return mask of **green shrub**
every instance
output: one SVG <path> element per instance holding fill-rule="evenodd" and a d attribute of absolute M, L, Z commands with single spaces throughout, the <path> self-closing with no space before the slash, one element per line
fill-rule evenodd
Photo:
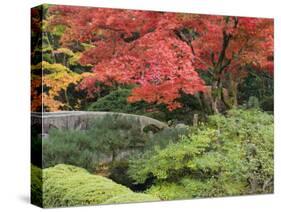
<path fill-rule="evenodd" d="M 132 118 L 125 117 L 121 115 L 110 116 L 110 115 L 99 121 L 95 121 L 92 128 L 86 131 L 90 136 L 90 137 L 95 138 L 95 149 L 99 152 L 105 153 L 111 155 L 112 161 L 114 162 L 119 153 L 124 150 L 131 149 L 137 146 L 143 145 L 147 140 L 147 135 L 141 132 L 141 127 L 140 123 Z"/>
<path fill-rule="evenodd" d="M 43 199 L 44 203 L 44 207 L 51 207 L 70 206 L 79 205 L 100 204 L 106 200 L 110 198 L 119 194 L 124 193 L 131 192 L 127 188 L 117 184 L 110 180 L 103 177 L 89 174 L 86 170 L 80 168 L 67 165 L 57 165 L 57 166 L 45 169 L 43 177 L 44 183 L 44 197 Z"/>
<path fill-rule="evenodd" d="M 73 130 L 62 130 L 54 129 L 49 132 L 49 137 L 43 140 L 43 168 L 45 168 L 63 163 L 82 167 L 92 172 L 96 170 L 97 166 L 101 163 L 109 163 L 121 160 L 130 156 L 146 151 L 156 145 L 163 148 L 171 142 L 177 140 L 180 134 L 184 133 L 187 129 L 167 128 L 155 133 L 155 134 L 144 133 L 141 131 L 141 127 L 138 121 L 119 115 L 114 116 L 106 116 L 105 118 L 95 120 L 88 129 L 83 131 Z M 126 156 L 122 156 L 123 152 Z M 127 178 L 123 174 L 123 178 Z"/>
<path fill-rule="evenodd" d="M 157 196 L 162 200 L 174 200 L 185 199 L 190 198 L 186 190 L 183 186 L 173 182 L 169 183 L 165 182 L 163 182 L 152 186 L 151 188 L 146 191 L 146 193 L 151 194 L 155 196 Z"/>
<path fill-rule="evenodd" d="M 43 191 L 44 189 L 43 198 L 43 203 L 44 207 L 56 207 L 73 206 L 82 205 L 105 204 L 113 203 L 134 202 L 138 201 L 142 199 L 146 201 L 158 200 L 149 195 L 140 195 L 136 194 L 129 189 L 124 186 L 120 185 L 116 183 L 111 180 L 101 176 L 95 175 L 90 174 L 84 169 L 68 165 L 61 164 L 54 167 L 44 169 L 43 174 Z M 133 196 L 129 199 L 125 200 L 124 196 Z"/>
<path fill-rule="evenodd" d="M 98 156 L 95 152 L 95 148 L 94 141 L 90 136 L 83 131 L 70 130 L 64 131 L 55 129 L 50 132 L 48 139 L 43 140 L 43 155 L 42 160 L 43 164 L 43 168 L 45 168 L 59 164 L 63 163 L 68 164 L 74 165 L 85 168 L 92 171 L 96 167 L 98 160 Z"/>
<path fill-rule="evenodd" d="M 221 133 L 218 139 L 229 141 L 236 141 L 237 145 L 240 144 L 240 152 L 243 152 L 243 166 L 245 177 L 249 183 L 247 193 L 272 193 L 273 189 L 274 161 L 273 162 L 274 144 L 274 134 L 273 115 L 253 109 L 251 110 L 231 110 L 227 117 L 214 116 L 210 118 L 210 124 L 214 127 L 219 128 Z M 230 156 L 235 159 L 235 152 Z M 242 171 L 242 166 L 241 168 L 235 171 Z M 235 143 L 233 142 L 229 143 L 235 146 Z M 235 160 L 241 160 L 241 157 L 240 157 Z M 230 149 L 234 152 L 234 148 Z"/>
<path fill-rule="evenodd" d="M 151 194 L 158 197 L 163 200 L 187 199 L 190 198 L 202 197 L 215 196 L 210 194 L 215 191 L 215 187 L 214 186 L 215 180 L 200 180 L 188 178 L 183 178 L 180 182 L 174 183 L 168 183 L 166 182 L 158 183 L 146 191 L 149 194 Z"/>
<path fill-rule="evenodd" d="M 118 112 L 140 114 L 144 113 L 146 108 L 147 103 L 134 103 L 132 104 L 128 103 L 127 99 L 131 94 L 131 88 L 120 88 L 114 91 L 113 91 L 107 95 L 98 99 L 97 101 L 93 103 L 88 106 L 87 110 L 92 111 L 103 111 Z"/>
<path fill-rule="evenodd" d="M 126 186 L 129 187 L 134 190 L 141 191 L 145 190 L 148 185 L 144 182 L 134 183 L 134 181 L 128 172 L 128 168 L 129 164 L 128 159 L 133 160 L 140 157 L 145 157 L 145 155 L 150 155 L 150 152 L 154 150 L 155 148 L 160 149 L 164 149 L 167 145 L 172 144 L 178 140 L 181 137 L 179 136 L 187 132 L 187 129 L 183 128 L 166 128 L 150 136 L 147 136 L 146 140 L 143 147 L 138 151 L 135 152 L 128 157 L 123 159 L 124 160 L 117 161 L 111 164 L 110 167 L 109 171 L 110 173 L 109 178 L 113 179 L 114 181 Z M 145 167 L 145 164 L 139 164 L 139 167 Z"/>
<path fill-rule="evenodd" d="M 31 164 L 31 203 L 39 206 L 42 207 L 42 197 L 43 199 L 42 192 L 42 169 L 39 168 Z"/>
<path fill-rule="evenodd" d="M 149 138 L 149 141 L 145 143 L 145 150 L 152 149 L 156 147 L 161 148 L 161 149 L 165 147 L 169 144 L 171 143 L 175 143 L 180 137 L 180 136 L 185 134 L 189 131 L 188 130 L 187 128 L 176 128 L 172 127 L 170 128 L 166 128 L 154 134 L 153 135 L 153 136 Z"/>
<path fill-rule="evenodd" d="M 220 115 L 210 116 L 208 123 L 200 125 L 199 128 L 189 129 L 189 135 L 181 137 L 177 143 L 172 143 L 161 149 L 157 147 L 150 151 L 130 161 L 129 164 L 128 175 L 138 183 L 144 183 L 148 179 L 154 178 L 154 185 L 148 192 L 153 194 L 158 193 L 160 198 L 165 199 L 178 199 L 192 197 L 200 197 L 234 195 L 264 193 L 273 193 L 273 116 L 255 109 L 250 110 L 230 110 L 226 116 Z M 176 194 L 172 194 L 178 189 L 179 190 Z"/>
<path fill-rule="evenodd" d="M 105 118 L 96 120 L 89 129 L 83 131 L 73 130 L 61 130 L 55 129 L 50 131 L 49 138 L 43 141 L 43 167 L 45 168 L 62 163 L 74 165 L 85 168 L 90 171 L 94 171 L 97 165 L 102 161 L 115 161 L 117 156 L 123 151 L 131 148 L 135 146 L 144 144 L 147 140 L 147 135 L 142 133 L 141 132 L 140 125 L 131 119 L 117 115 L 118 116 L 106 116 Z"/>
<path fill-rule="evenodd" d="M 142 155 L 139 159 L 130 161 L 129 171 L 128 172 L 133 179 L 140 183 L 144 183 L 148 176 L 152 175 L 161 180 L 166 179 L 173 176 L 174 172 L 187 168 L 194 166 L 194 165 L 190 163 L 190 159 L 202 154 L 209 146 L 212 141 L 212 137 L 214 137 L 215 131 L 210 129 L 198 132 L 198 135 L 196 134 L 191 135 L 189 138 L 183 135 L 180 142 L 171 144 L 164 149 L 160 149 L 156 147 L 154 151 L 153 151 L 148 154 Z"/>

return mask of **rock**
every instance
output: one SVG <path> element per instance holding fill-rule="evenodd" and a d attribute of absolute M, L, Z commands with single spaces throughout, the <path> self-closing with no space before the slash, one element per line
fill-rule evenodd
<path fill-rule="evenodd" d="M 177 128 L 188 128 L 188 125 L 186 125 L 182 123 L 178 124 L 174 127 Z"/>

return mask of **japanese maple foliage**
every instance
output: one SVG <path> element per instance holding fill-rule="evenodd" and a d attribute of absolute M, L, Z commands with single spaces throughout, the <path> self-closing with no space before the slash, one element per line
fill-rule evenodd
<path fill-rule="evenodd" d="M 273 68 L 273 24 L 271 19 L 242 18 L 218 16 L 195 15 L 144 11 L 81 7 L 61 6 L 53 6 L 48 10 L 52 15 L 49 27 L 60 24 L 65 25 L 66 29 L 61 39 L 63 45 L 70 47 L 80 42 L 86 43 L 93 46 L 84 51 L 80 59 L 82 65 L 93 65 L 93 74 L 82 81 L 80 88 L 88 90 L 89 96 L 98 91 L 97 81 L 109 86 L 129 84 L 136 85 L 128 99 L 129 102 L 144 101 L 156 104 L 164 104 L 171 110 L 181 107 L 178 101 L 181 92 L 192 94 L 205 91 L 205 85 L 196 70 L 205 70 L 211 73 L 213 83 L 212 88 L 222 90 L 223 83 L 234 84 L 228 80 L 242 79 L 245 74 L 245 67 L 250 65 L 260 69 L 272 72 Z M 215 96 L 215 103 L 220 96 Z"/>
<path fill-rule="evenodd" d="M 226 106 L 230 108 L 237 105 L 237 87 L 247 75 L 248 69 L 250 67 L 273 74 L 273 21 L 270 19 L 216 16 L 198 15 L 191 15 L 185 27 L 178 30 L 178 35 L 191 47 L 195 60 L 195 64 L 196 68 L 206 70 L 211 75 L 212 87 L 212 103 L 213 111 L 218 112 L 218 100 L 222 99 Z M 227 102 L 223 97 L 223 88 L 227 90 L 230 97 Z"/>
<path fill-rule="evenodd" d="M 169 14 L 158 12 L 149 12 L 129 10 L 104 9 L 88 8 L 78 8 L 59 6 L 51 8 L 51 12 L 55 14 L 54 22 L 66 24 L 68 28 L 62 39 L 63 45 L 69 45 L 76 40 L 94 45 L 94 47 L 84 52 L 80 60 L 81 64 L 92 64 L 94 74 L 90 79 L 86 79 L 81 83 L 81 88 L 87 88 L 91 95 L 95 90 L 96 82 L 102 82 L 106 85 L 111 86 L 117 84 L 136 84 L 137 86 L 132 90 L 132 94 L 128 99 L 129 103 L 143 100 L 150 103 L 161 104 L 165 104 L 171 110 L 182 106 L 176 101 L 180 96 L 181 91 L 189 94 L 193 94 L 200 91 L 204 91 L 204 83 L 195 70 L 193 62 L 194 58 L 190 47 L 176 35 L 173 30 L 180 24 L 183 16 L 171 13 Z"/>

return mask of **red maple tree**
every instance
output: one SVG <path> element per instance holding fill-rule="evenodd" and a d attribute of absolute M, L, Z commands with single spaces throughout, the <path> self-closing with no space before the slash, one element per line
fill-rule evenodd
<path fill-rule="evenodd" d="M 196 68 L 208 71 L 211 76 L 212 85 L 211 86 L 213 102 L 213 110 L 218 113 L 218 100 L 223 100 L 226 106 L 230 108 L 237 105 L 237 87 L 247 75 L 249 66 L 259 70 L 266 71 L 273 75 L 273 24 L 272 19 L 256 18 L 234 17 L 199 15 L 191 15 L 185 28 L 178 30 L 179 36 L 191 47 L 196 63 Z M 228 100 L 224 99 L 223 88 L 226 88 L 230 97 Z"/>
<path fill-rule="evenodd" d="M 200 77 L 197 70 L 204 70 L 210 73 L 212 80 L 212 105 L 215 112 L 219 111 L 217 103 L 221 98 L 228 107 L 237 105 L 237 86 L 240 80 L 247 74 L 246 67 L 251 66 L 272 72 L 273 68 L 273 24 L 271 19 L 263 19 L 217 16 L 212 16 L 174 13 L 111 9 L 86 7 L 54 6 L 48 10 L 53 16 L 50 26 L 60 24 L 67 26 L 61 41 L 65 46 L 74 46 L 80 41 L 94 46 L 84 52 L 80 60 L 81 64 L 93 64 L 93 76 L 84 79 L 80 85 L 81 89 L 87 89 L 90 95 L 98 91 L 97 81 L 109 86 L 128 84 L 136 85 L 128 99 L 129 102 L 144 101 L 156 104 L 164 104 L 171 110 L 181 107 L 178 101 L 181 92 L 192 94 L 206 91 L 205 83 Z M 228 102 L 223 98 L 222 91 L 225 86 L 234 100 Z"/>
<path fill-rule="evenodd" d="M 194 58 L 190 46 L 188 45 L 177 36 L 174 30 L 178 25 L 183 23 L 184 16 L 172 13 L 152 12 L 128 10 L 105 9 L 81 7 L 55 6 L 50 9 L 50 12 L 54 14 L 53 24 L 64 24 L 68 27 L 61 41 L 64 45 L 69 46 L 78 41 L 92 44 L 94 47 L 84 52 L 80 60 L 82 64 L 92 64 L 94 75 L 90 78 L 84 80 L 81 84 L 81 88 L 87 88 L 90 94 L 96 91 L 96 82 L 101 82 L 107 85 L 111 86 L 115 84 L 133 84 L 137 85 L 132 91 L 131 95 L 128 99 L 129 103 L 143 100 L 150 103 L 161 104 L 165 104 L 171 110 L 181 106 L 177 100 L 180 96 L 181 91 L 189 94 L 193 94 L 200 91 L 204 91 L 204 82 L 195 70 L 194 63 Z"/>

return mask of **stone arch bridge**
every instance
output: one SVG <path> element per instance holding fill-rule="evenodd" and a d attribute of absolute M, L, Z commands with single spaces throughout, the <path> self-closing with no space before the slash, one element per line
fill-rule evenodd
<path fill-rule="evenodd" d="M 127 119 L 134 124 L 138 124 L 140 130 L 143 132 L 144 128 L 148 126 L 151 126 L 160 130 L 168 127 L 168 125 L 155 119 L 149 117 L 138 115 L 122 113 L 110 112 L 100 112 L 78 111 L 60 111 L 58 112 L 46 112 L 40 113 L 36 112 L 32 112 L 31 117 L 31 125 L 34 126 L 36 125 L 42 127 L 42 134 L 47 134 L 51 128 L 64 129 L 73 129 L 82 130 L 86 129 L 93 123 L 98 119 L 102 119 L 107 116 L 111 116 L 117 119 Z"/>

